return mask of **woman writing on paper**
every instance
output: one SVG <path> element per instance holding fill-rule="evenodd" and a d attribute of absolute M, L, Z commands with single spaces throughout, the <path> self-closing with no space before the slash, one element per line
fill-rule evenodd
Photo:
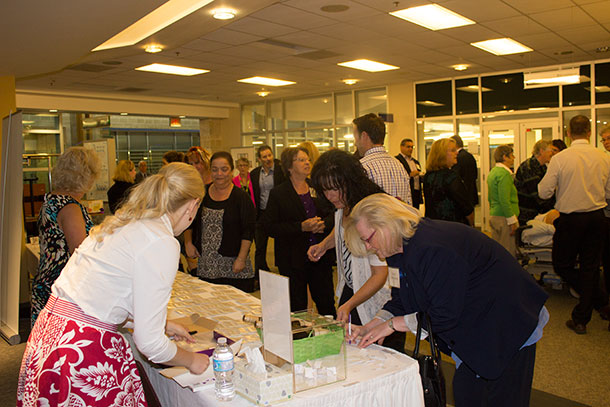
<path fill-rule="evenodd" d="M 182 350 L 166 336 L 172 335 L 179 339 L 193 340 L 184 327 L 166 320 L 167 306 L 179 260 L 179 244 L 175 238 L 192 222 L 204 192 L 203 184 L 196 170 L 184 163 L 172 163 L 162 168 L 159 174 L 148 177 L 134 188 L 129 197 L 114 216 L 107 217 L 102 224 L 93 229 L 73 255 L 52 288 L 52 295 L 38 319 L 30 335 L 23 358 L 18 385 L 17 406 L 46 405 L 147 406 L 142 385 L 129 344 L 117 331 L 117 327 L 127 321 L 126 326 L 133 328 L 133 339 L 139 351 L 153 362 L 186 367 L 194 374 L 203 373 L 209 364 L 207 356 Z"/>
<path fill-rule="evenodd" d="M 345 222 L 352 208 L 365 197 L 377 193 L 383 193 L 382 189 L 367 177 L 365 170 L 354 155 L 340 150 L 331 150 L 321 155 L 312 170 L 312 182 L 319 195 L 330 202 L 336 208 L 334 233 L 330 234 L 319 243 L 310 247 L 308 251 L 308 258 L 315 263 L 330 249 L 335 248 L 337 260 L 338 281 L 335 295 L 339 298 L 337 319 L 346 322 L 350 319 L 355 325 L 367 324 L 390 298 L 390 290 L 386 283 L 388 276 L 388 268 L 386 262 L 380 259 L 374 254 L 360 257 L 354 256 L 345 245 L 344 234 Z M 396 332 L 384 341 L 384 345 L 404 353 L 405 332 Z"/>
<path fill-rule="evenodd" d="M 354 254 L 362 256 L 372 252 L 400 271 L 400 288 L 374 319 L 360 329 L 353 329 L 353 335 L 362 337 L 359 346 L 365 347 L 397 330 L 403 331 L 407 329 L 403 316 L 415 312 L 423 312 L 429 315 L 432 331 L 441 351 L 452 356 L 457 368 L 453 382 L 456 407 L 481 405 L 515 407 L 528 406 L 534 369 L 536 343 L 542 336 L 542 329 L 550 317 L 544 305 L 548 296 L 522 268 L 514 258 L 496 242 L 475 229 L 459 223 L 422 218 L 413 208 L 387 195 L 376 194 L 363 199 L 353 208 L 345 233 L 347 245 Z"/>

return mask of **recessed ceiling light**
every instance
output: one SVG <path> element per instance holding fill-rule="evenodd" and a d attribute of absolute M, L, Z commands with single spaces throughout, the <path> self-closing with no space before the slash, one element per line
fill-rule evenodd
<path fill-rule="evenodd" d="M 121 112 L 120 115 L 122 116 L 126 116 L 129 114 L 126 112 Z"/>
<path fill-rule="evenodd" d="M 339 63 L 337 65 L 366 71 L 371 72 L 379 72 L 391 70 L 400 69 L 399 67 L 370 60 L 366 59 L 359 59 L 356 60 Z"/>
<path fill-rule="evenodd" d="M 478 92 L 479 88 L 479 86 L 477 85 L 467 85 L 469 86 L 465 86 L 456 88 L 456 90 L 460 90 L 461 91 L 474 93 Z M 492 91 L 492 89 L 484 87 L 480 87 L 481 91 L 484 92 Z"/>
<path fill-rule="evenodd" d="M 436 107 L 444 106 L 444 104 L 432 101 L 426 100 L 424 101 L 418 101 L 417 104 L 425 106 Z"/>
<path fill-rule="evenodd" d="M 55 113 L 59 111 L 56 109 L 49 109 L 50 114 L 51 113 Z"/>
<path fill-rule="evenodd" d="M 347 85 L 352 85 L 356 84 L 359 80 L 357 79 L 344 79 L 341 81 Z"/>
<path fill-rule="evenodd" d="M 212 2 L 214 0 L 169 0 L 133 24 L 92 50 L 97 51 L 133 45 L 170 25 Z"/>
<path fill-rule="evenodd" d="M 212 11 L 212 14 L 215 19 L 224 20 L 234 19 L 236 13 L 234 10 L 226 8 L 220 8 Z"/>
<path fill-rule="evenodd" d="M 163 47 L 161 45 L 157 44 L 150 44 L 145 46 L 145 52 L 150 53 L 157 53 L 162 51 L 163 49 Z"/>
<path fill-rule="evenodd" d="M 185 76 L 191 76 L 205 73 L 210 72 L 209 70 L 178 66 L 162 64 L 157 63 L 153 63 L 148 65 L 135 68 L 136 70 L 150 72 L 158 73 L 171 74 Z"/>
<path fill-rule="evenodd" d="M 296 82 L 277 79 L 265 77 L 256 76 L 254 77 L 246 78 L 238 80 L 238 82 L 254 84 L 266 86 L 283 86 L 295 84 Z"/>
<path fill-rule="evenodd" d="M 271 93 L 268 91 L 260 91 L 256 92 L 257 95 L 261 97 L 265 97 L 269 95 Z"/>
<path fill-rule="evenodd" d="M 508 38 L 498 38 L 500 39 L 495 39 L 471 43 L 470 45 L 474 46 L 478 48 L 491 53 L 495 55 L 507 55 L 519 53 L 530 52 L 534 50 L 512 39 Z"/>
<path fill-rule="evenodd" d="M 459 71 L 463 71 L 469 68 L 469 65 L 467 64 L 459 64 L 451 66 L 454 70 Z"/>
<path fill-rule="evenodd" d="M 608 46 L 603 46 L 596 48 L 595 52 L 599 53 L 608 52 L 610 49 L 610 47 Z"/>
<path fill-rule="evenodd" d="M 184 115 L 180 115 L 179 118 L 182 118 L 180 119 L 185 118 L 187 117 Z"/>
<path fill-rule="evenodd" d="M 475 22 L 454 12 L 436 4 L 422 5 L 388 13 L 394 16 L 419 25 L 432 30 L 439 30 L 474 24 Z"/>

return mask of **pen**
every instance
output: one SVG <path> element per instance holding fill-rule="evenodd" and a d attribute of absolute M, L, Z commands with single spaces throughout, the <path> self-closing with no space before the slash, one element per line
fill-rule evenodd
<path fill-rule="evenodd" d="M 351 326 L 351 312 L 348 316 L 348 334 L 350 338 L 349 340 L 351 344 L 351 337 L 352 333 Z"/>

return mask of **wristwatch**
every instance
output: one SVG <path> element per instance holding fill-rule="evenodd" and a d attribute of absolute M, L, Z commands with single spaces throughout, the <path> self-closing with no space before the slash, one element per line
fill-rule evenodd
<path fill-rule="evenodd" d="M 393 331 L 397 331 L 396 330 L 394 327 L 393 322 L 393 318 L 391 318 L 388 320 L 388 324 L 389 328 L 393 330 Z"/>

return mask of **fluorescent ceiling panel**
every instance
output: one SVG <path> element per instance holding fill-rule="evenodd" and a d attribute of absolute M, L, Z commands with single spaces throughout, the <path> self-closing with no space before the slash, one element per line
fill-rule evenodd
<path fill-rule="evenodd" d="M 456 88 L 456 89 L 461 91 L 473 93 L 477 93 L 479 90 L 479 86 L 477 85 L 467 85 L 469 86 L 465 86 Z M 483 92 L 487 92 L 493 90 L 485 87 L 481 87 L 481 91 Z"/>
<path fill-rule="evenodd" d="M 519 53 L 530 52 L 534 50 L 512 39 L 508 38 L 498 38 L 500 39 L 495 39 L 471 43 L 470 45 L 491 53 L 495 55 L 506 55 Z"/>
<path fill-rule="evenodd" d="M 436 102 L 434 101 L 427 100 L 423 101 L 418 101 L 417 104 L 425 106 L 436 107 L 445 106 L 443 105 L 445 104 Z"/>
<path fill-rule="evenodd" d="M 178 75 L 185 76 L 191 76 L 205 73 L 210 72 L 209 70 L 178 66 L 155 63 L 152 64 L 135 68 L 135 70 L 150 72 L 159 73 Z"/>
<path fill-rule="evenodd" d="M 581 80 L 580 75 L 580 70 L 577 66 L 576 68 L 552 70 L 550 71 L 524 72 L 524 89 L 551 86 L 564 85 L 580 83 Z"/>
<path fill-rule="evenodd" d="M 454 12 L 436 4 L 430 4 L 428 5 L 413 7 L 389 13 L 394 16 L 416 24 L 432 30 L 438 30 L 452 28 L 462 26 L 475 24 L 475 22 Z"/>
<path fill-rule="evenodd" d="M 400 69 L 399 67 L 370 60 L 366 59 L 361 59 L 339 63 L 337 65 L 366 71 L 371 72 L 379 72 Z"/>
<path fill-rule="evenodd" d="M 92 50 L 97 51 L 133 45 L 161 30 L 212 2 L 214 0 L 170 0 L 122 31 Z"/>
<path fill-rule="evenodd" d="M 268 86 L 283 86 L 295 84 L 296 82 L 277 79 L 265 77 L 256 76 L 254 77 L 246 78 L 238 80 L 238 82 Z"/>

